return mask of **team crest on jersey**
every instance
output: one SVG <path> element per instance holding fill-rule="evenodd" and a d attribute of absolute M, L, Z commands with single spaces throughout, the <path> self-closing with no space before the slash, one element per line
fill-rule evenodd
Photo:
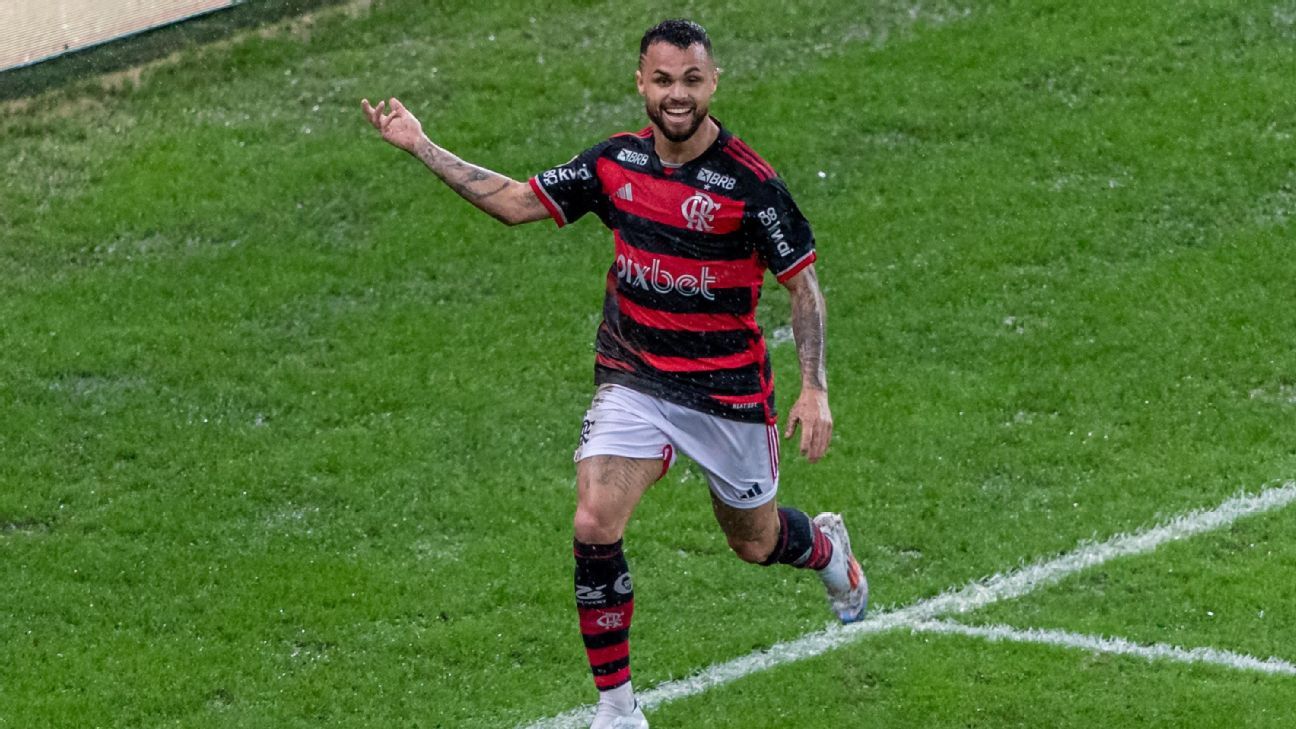
<path fill-rule="evenodd" d="M 688 229 L 707 233 L 713 229 L 712 223 L 721 205 L 716 202 L 709 196 L 702 192 L 698 192 L 683 202 L 681 209 Z"/>

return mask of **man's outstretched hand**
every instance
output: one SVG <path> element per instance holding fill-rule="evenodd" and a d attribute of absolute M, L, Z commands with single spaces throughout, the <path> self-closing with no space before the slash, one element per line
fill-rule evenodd
<path fill-rule="evenodd" d="M 832 416 L 828 405 L 827 394 L 824 390 L 803 387 L 801 394 L 789 413 L 784 432 L 784 438 L 790 438 L 801 425 L 800 453 L 812 463 L 816 462 L 825 454 L 830 442 L 833 426 Z"/>
<path fill-rule="evenodd" d="M 424 138 L 421 123 L 399 100 L 393 97 L 389 102 L 379 101 L 376 107 L 371 106 L 368 99 L 362 99 L 362 109 L 371 124 L 380 131 L 384 140 L 393 145 L 410 153 L 414 153 L 418 145 Z M 389 103 L 389 110 L 384 109 Z"/>

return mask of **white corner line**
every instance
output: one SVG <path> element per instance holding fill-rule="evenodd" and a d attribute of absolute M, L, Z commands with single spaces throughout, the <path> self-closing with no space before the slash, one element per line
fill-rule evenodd
<path fill-rule="evenodd" d="M 1252 656 L 1209 647 L 1187 648 L 1165 644 L 1138 644 L 1124 638 L 1096 636 L 1051 629 L 1020 629 L 1005 625 L 973 626 L 947 620 L 918 622 L 908 626 L 912 632 L 964 636 L 982 638 L 992 642 L 1011 642 L 1040 644 L 1110 654 L 1143 658 L 1149 661 L 1168 660 L 1183 663 L 1203 663 L 1244 671 L 1254 671 L 1269 674 L 1296 676 L 1296 665 L 1274 657 L 1263 659 Z"/>
<path fill-rule="evenodd" d="M 1131 534 L 1118 534 L 1102 542 L 1083 542 L 1071 552 L 972 582 L 959 589 L 945 592 L 900 609 L 877 612 L 857 623 L 844 626 L 837 625 L 702 669 L 690 677 L 662 683 L 638 694 L 639 702 L 649 709 L 698 694 L 755 673 L 800 660 L 815 657 L 867 636 L 932 620 L 945 614 L 965 614 L 999 601 L 1016 598 L 1113 559 L 1147 553 L 1163 545 L 1227 527 L 1239 519 L 1280 509 L 1296 501 L 1296 481 L 1287 481 L 1252 494 L 1241 493 L 1208 510 L 1194 510 L 1172 518 L 1159 525 Z M 528 725 L 527 729 L 582 729 L 592 713 L 592 706 L 583 706 Z"/>

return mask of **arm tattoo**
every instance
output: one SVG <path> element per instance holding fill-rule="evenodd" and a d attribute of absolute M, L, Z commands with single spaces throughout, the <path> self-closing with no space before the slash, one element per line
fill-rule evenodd
<path fill-rule="evenodd" d="M 509 211 L 505 200 L 495 199 L 502 193 L 519 183 L 505 176 L 466 162 L 446 150 L 429 143 L 420 147 L 415 154 L 424 164 L 461 197 L 497 219 L 507 222 Z"/>
<path fill-rule="evenodd" d="M 803 385 L 826 390 L 825 341 L 826 312 L 825 303 L 817 281 L 817 275 L 812 268 L 806 271 L 805 281 L 790 290 L 791 297 L 793 334 L 802 371 Z"/>

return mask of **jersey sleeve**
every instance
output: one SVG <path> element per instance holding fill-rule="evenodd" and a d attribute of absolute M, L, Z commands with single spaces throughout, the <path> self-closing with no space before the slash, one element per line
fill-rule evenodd
<path fill-rule="evenodd" d="M 580 153 L 566 163 L 541 172 L 530 179 L 529 184 L 558 226 L 562 227 L 577 220 L 589 212 L 596 210 L 602 201 L 601 187 L 596 172 L 596 163 L 606 145 L 605 141 Z"/>
<path fill-rule="evenodd" d="M 787 281 L 816 260 L 815 241 L 811 226 L 799 209 L 785 185 L 779 178 L 773 178 L 763 183 L 752 204 L 753 215 L 749 222 L 753 229 L 756 250 L 780 283 Z"/>

